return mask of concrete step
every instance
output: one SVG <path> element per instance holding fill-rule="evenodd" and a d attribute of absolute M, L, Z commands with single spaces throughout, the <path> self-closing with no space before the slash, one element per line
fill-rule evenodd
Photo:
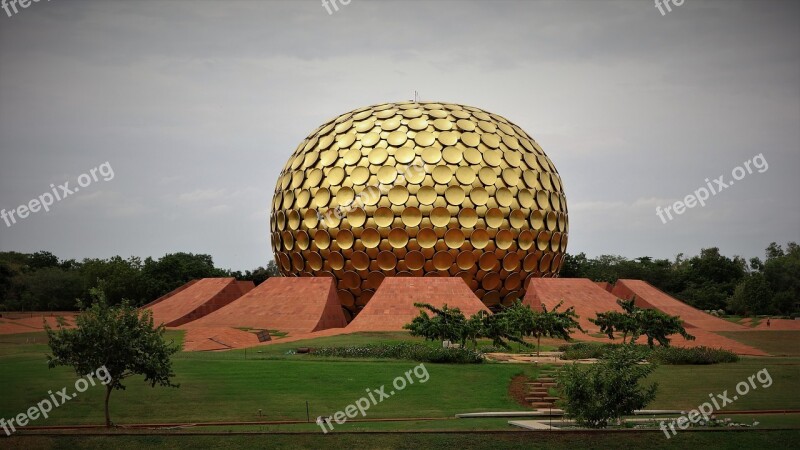
<path fill-rule="evenodd" d="M 554 382 L 556 381 L 555 378 L 549 377 L 540 377 L 535 381 L 540 382 Z"/>
<path fill-rule="evenodd" d="M 530 404 L 534 407 L 539 408 L 547 408 L 556 406 L 553 403 L 549 402 L 533 402 Z"/>
<path fill-rule="evenodd" d="M 557 385 L 558 384 L 554 382 L 552 383 L 542 383 L 542 387 L 556 387 Z"/>

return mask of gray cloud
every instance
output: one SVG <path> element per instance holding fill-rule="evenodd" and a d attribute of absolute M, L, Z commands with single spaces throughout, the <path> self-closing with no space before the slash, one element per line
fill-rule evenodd
<path fill-rule="evenodd" d="M 0 249 L 21 251 L 50 250 L 63 257 L 156 256 L 173 251 L 210 252 L 220 266 L 242 269 L 263 265 L 271 257 L 267 215 L 277 176 L 291 152 L 307 133 L 332 116 L 367 104 L 408 99 L 416 89 L 426 99 L 466 103 L 503 115 L 532 133 L 555 163 L 564 181 L 570 208 L 570 251 L 671 257 L 680 252 L 694 253 L 704 246 L 718 246 L 728 255 L 760 256 L 769 241 L 800 240 L 800 148 L 800 5 L 790 1 L 687 1 L 663 17 L 649 1 L 419 1 L 355 0 L 330 16 L 317 0 L 265 1 L 58 1 L 35 3 L 11 18 L 0 13 L 0 207 L 10 209 L 108 160 L 116 175 L 6 229 L 0 222 Z M 656 217 L 654 208 L 677 200 L 762 151 L 771 168 L 751 176 L 665 225 Z"/>

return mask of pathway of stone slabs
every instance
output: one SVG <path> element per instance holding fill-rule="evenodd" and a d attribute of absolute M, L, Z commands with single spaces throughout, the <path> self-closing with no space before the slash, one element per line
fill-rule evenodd
<path fill-rule="evenodd" d="M 531 363 L 548 364 L 561 365 L 574 363 L 585 364 L 592 364 L 597 362 L 597 359 L 561 360 L 562 352 L 541 352 L 537 357 L 535 353 L 530 354 L 496 353 L 485 353 L 486 358 L 495 361 L 502 363 Z"/>

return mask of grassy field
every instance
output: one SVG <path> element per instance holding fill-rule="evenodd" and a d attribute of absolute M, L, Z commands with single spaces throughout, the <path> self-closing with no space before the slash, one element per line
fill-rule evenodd
<path fill-rule="evenodd" d="M 463 450 L 489 448 L 494 450 L 511 449 L 574 449 L 603 450 L 614 448 L 670 449 L 677 448 L 752 449 L 761 448 L 793 448 L 800 438 L 800 430 L 784 430 L 780 431 L 716 432 L 685 432 L 668 439 L 660 432 L 588 433 L 538 433 L 528 432 L 477 434 L 423 433 L 379 434 L 375 433 L 343 434 L 266 435 L 262 434 L 221 436 L 58 436 L 21 436 L 8 439 L 11 447 L 29 450 L 50 449 L 72 449 L 76 448 L 105 450 L 109 448 L 121 450 L 148 448 L 190 449 L 199 448 L 230 449 L 260 449 L 265 448 L 290 449 L 352 448 L 387 449 L 456 448 Z"/>
<path fill-rule="evenodd" d="M 350 361 L 335 359 L 324 361 L 305 355 L 283 355 L 286 349 L 276 346 L 265 353 L 279 359 L 243 359 L 243 352 L 181 354 L 174 362 L 175 380 L 181 388 L 152 388 L 133 378 L 125 390 L 112 393 L 112 417 L 117 423 L 151 422 L 236 421 L 267 420 L 306 420 L 306 400 L 312 416 L 334 413 L 367 394 L 366 389 L 374 390 L 385 384 L 387 394 L 396 389 L 391 386 L 394 379 L 419 364 L 408 361 Z M 369 418 L 398 417 L 452 417 L 455 413 L 485 410 L 516 410 L 520 408 L 507 393 L 510 378 L 521 373 L 534 377 L 537 370 L 534 366 L 485 364 L 466 366 L 437 364 L 425 364 L 429 380 L 421 384 L 425 376 L 410 375 L 416 382 L 370 409 Z M 15 387 L 6 392 L 0 405 L 0 417 L 11 417 L 46 398 L 48 390 L 56 391 L 65 386 L 72 388 L 77 376 L 68 368 L 48 369 L 44 357 L 48 347 L 42 342 L 24 343 L 32 338 L 16 336 L 11 342 L 5 337 L 0 344 L 0 385 Z M 62 407 L 54 410 L 48 419 L 36 421 L 36 425 L 101 423 L 103 389 L 97 386 L 71 400 Z"/>
<path fill-rule="evenodd" d="M 411 340 L 406 333 L 366 333 L 328 337 L 315 340 L 276 344 L 246 351 L 181 353 L 175 356 L 174 367 L 180 388 L 152 388 L 133 378 L 125 391 L 115 391 L 112 396 L 112 417 L 118 424 L 189 422 L 286 420 L 306 420 L 306 400 L 311 418 L 332 414 L 384 384 L 390 393 L 392 380 L 419 365 L 411 361 L 322 358 L 291 352 L 301 346 L 320 347 Z M 433 417 L 444 419 L 431 422 L 413 421 L 407 422 L 349 423 L 336 427 L 343 431 L 509 430 L 506 418 L 474 421 L 451 419 L 458 412 L 524 409 L 508 395 L 509 380 L 519 373 L 534 377 L 539 370 L 533 365 L 487 363 L 478 365 L 425 364 L 430 379 L 424 383 L 412 374 L 416 382 L 370 409 L 367 418 L 400 418 Z M 651 379 L 660 385 L 658 398 L 650 407 L 689 410 L 706 401 L 709 394 L 733 393 L 737 383 L 766 367 L 773 381 L 771 387 L 756 389 L 736 400 L 726 410 L 800 409 L 800 398 L 794 390 L 800 377 L 800 357 L 780 358 L 744 358 L 738 363 L 703 366 L 660 366 Z M 0 336 L 0 385 L 5 387 L 0 404 L 0 417 L 10 418 L 47 397 L 47 392 L 73 386 L 77 376 L 68 368 L 48 369 L 44 355 L 48 352 L 43 333 Z M 36 421 L 30 425 L 83 424 L 102 424 L 102 387 L 96 386 L 53 411 L 49 419 Z M 319 429 L 314 424 L 255 426 L 254 431 L 309 431 Z M 770 419 L 782 426 L 800 427 L 800 416 L 780 416 Z M 182 332 L 170 332 L 169 339 L 182 340 Z"/>
<path fill-rule="evenodd" d="M 718 334 L 722 335 L 748 345 L 761 349 L 774 356 L 800 356 L 800 331 L 792 330 L 756 330 L 752 331 L 720 332 Z"/>

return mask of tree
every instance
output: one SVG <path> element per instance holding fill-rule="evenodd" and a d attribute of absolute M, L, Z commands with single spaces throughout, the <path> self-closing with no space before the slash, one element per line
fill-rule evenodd
<path fill-rule="evenodd" d="M 560 338 L 567 341 L 571 340 L 571 335 L 574 329 L 583 331 L 578 322 L 573 306 L 563 311 L 557 311 L 563 305 L 563 301 L 559 302 L 552 310 L 548 311 L 545 305 L 541 304 L 541 311 L 533 311 L 529 306 L 517 301 L 510 307 L 506 308 L 503 312 L 508 320 L 511 333 L 521 338 L 527 336 L 536 337 L 537 345 L 537 357 L 540 352 L 540 342 L 542 337 Z"/>
<path fill-rule="evenodd" d="M 446 304 L 440 309 L 426 303 L 415 303 L 414 306 L 421 309 L 420 315 L 413 319 L 411 323 L 404 325 L 404 328 L 410 330 L 412 336 L 419 336 L 423 337 L 427 340 L 438 340 L 443 341 L 448 340 L 452 342 L 460 342 L 463 346 L 467 339 L 464 327 L 466 321 L 465 317 L 459 308 L 449 308 Z M 425 310 L 435 313 L 433 317 L 429 317 Z"/>
<path fill-rule="evenodd" d="M 109 401 L 112 390 L 126 389 L 123 380 L 135 375 L 144 375 L 144 380 L 153 387 L 157 384 L 162 386 L 179 387 L 171 382 L 173 374 L 170 356 L 180 349 L 176 344 L 164 342 L 164 325 L 154 327 L 151 312 L 145 311 L 141 312 L 125 301 L 116 306 L 109 306 L 101 290 L 93 289 L 91 293 L 94 299 L 93 304 L 76 317 L 76 329 L 66 329 L 62 319 L 55 331 L 45 323 L 51 353 L 48 357 L 48 363 L 51 368 L 58 366 L 72 366 L 80 377 L 104 366 L 111 380 L 106 384 L 105 407 L 105 421 L 107 428 L 112 425 L 109 408 Z"/>
<path fill-rule="evenodd" d="M 738 284 L 727 304 L 728 310 L 738 314 L 750 315 L 761 314 L 771 312 L 775 312 L 772 307 L 773 294 L 767 281 L 764 275 L 760 273 L 756 273 L 750 275 Z"/>
<path fill-rule="evenodd" d="M 636 322 L 633 315 L 617 311 L 608 311 L 606 312 L 597 313 L 596 318 L 592 319 L 590 317 L 589 321 L 599 326 L 601 333 L 606 334 L 612 341 L 615 337 L 614 332 L 621 332 L 623 335 L 623 343 L 625 343 L 628 336 L 636 333 Z M 628 302 L 621 301 L 620 305 L 627 304 Z M 633 300 L 629 300 L 630 305 L 633 306 Z"/>
<path fill-rule="evenodd" d="M 595 319 L 588 319 L 593 323 L 599 325 L 601 332 L 607 334 L 610 339 L 614 339 L 614 333 L 623 333 L 623 344 L 629 334 L 631 338 L 630 343 L 634 343 L 640 336 L 646 335 L 649 347 L 653 349 L 655 342 L 667 348 L 670 343 L 669 335 L 679 334 L 688 340 L 694 340 L 695 337 L 687 333 L 683 325 L 683 321 L 677 316 L 672 316 L 655 309 L 638 308 L 635 304 L 635 298 L 627 301 L 617 298 L 617 302 L 624 312 L 613 311 L 598 313 Z"/>
<path fill-rule="evenodd" d="M 611 422 L 645 407 L 656 398 L 657 384 L 643 386 L 639 383 L 655 370 L 655 365 L 644 363 L 632 348 L 624 346 L 609 353 L 607 357 L 596 364 L 587 365 L 571 364 L 565 366 L 557 373 L 562 398 L 560 402 L 567 415 L 575 419 L 578 424 L 591 428 L 605 428 Z"/>
<path fill-rule="evenodd" d="M 637 308 L 635 318 L 637 327 L 636 332 L 631 338 L 632 343 L 641 335 L 647 336 L 647 343 L 650 348 L 654 348 L 654 343 L 657 341 L 662 347 L 669 347 L 670 343 L 669 335 L 679 334 L 687 340 L 694 340 L 695 337 L 687 333 L 679 316 L 672 316 L 655 309 L 645 309 Z"/>

